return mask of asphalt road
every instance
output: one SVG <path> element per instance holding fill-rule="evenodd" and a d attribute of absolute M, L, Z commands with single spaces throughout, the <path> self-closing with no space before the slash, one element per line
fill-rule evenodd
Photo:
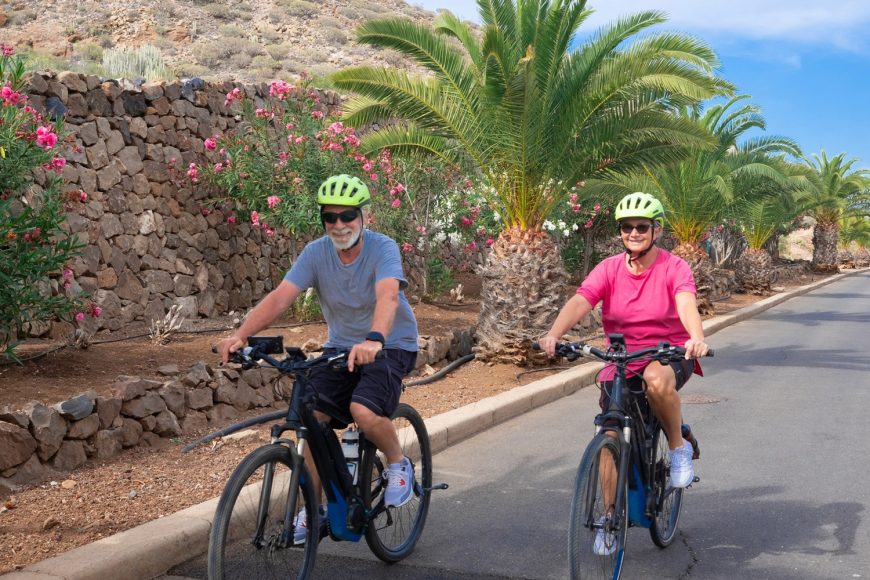
<path fill-rule="evenodd" d="M 723 330 L 709 338 L 717 357 L 704 361 L 705 378 L 693 377 L 684 390 L 684 415 L 699 438 L 702 454 L 695 468 L 702 480 L 686 494 L 679 539 L 665 551 L 654 547 L 645 529 L 630 529 L 623 578 L 792 579 L 870 578 L 870 527 L 863 516 L 870 506 L 870 348 L 870 274 L 862 273 L 824 287 Z M 384 566 L 371 555 L 365 544 L 321 543 L 315 577 L 334 579 L 559 579 L 567 577 L 567 519 L 574 473 L 587 440 L 597 405 L 597 390 L 588 388 L 487 431 L 435 456 L 436 481 L 447 481 L 451 488 L 434 495 L 427 527 L 416 551 L 405 562 Z M 164 578 L 205 578 L 202 558 L 179 565 Z"/>

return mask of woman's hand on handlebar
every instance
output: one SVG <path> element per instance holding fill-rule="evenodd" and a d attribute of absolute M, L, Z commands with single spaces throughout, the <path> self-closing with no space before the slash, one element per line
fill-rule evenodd
<path fill-rule="evenodd" d="M 708 355 L 709 347 L 703 339 L 698 340 L 694 339 L 688 339 L 685 344 L 684 347 L 686 351 L 685 358 L 690 359 L 698 358 Z"/>
<path fill-rule="evenodd" d="M 383 348 L 380 342 L 376 341 L 367 340 L 353 346 L 348 356 L 348 363 L 347 367 L 350 372 L 353 372 L 356 365 L 363 365 L 368 364 L 374 361 L 377 355 Z"/>
<path fill-rule="evenodd" d="M 230 354 L 234 353 L 246 346 L 246 341 L 234 335 L 231 336 L 223 339 L 217 343 L 216 348 L 217 353 L 221 356 L 222 363 L 226 364 L 229 360 Z"/>
<path fill-rule="evenodd" d="M 538 344 L 541 350 L 544 351 L 549 358 L 555 358 L 556 354 L 555 350 L 558 343 L 559 339 L 551 335 L 547 335 L 538 340 Z"/>

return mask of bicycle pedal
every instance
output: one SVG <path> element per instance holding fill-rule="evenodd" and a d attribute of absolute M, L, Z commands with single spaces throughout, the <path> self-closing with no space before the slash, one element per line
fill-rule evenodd
<path fill-rule="evenodd" d="M 694 476 L 693 479 L 693 483 L 697 483 L 700 482 L 700 477 L 698 476 Z"/>

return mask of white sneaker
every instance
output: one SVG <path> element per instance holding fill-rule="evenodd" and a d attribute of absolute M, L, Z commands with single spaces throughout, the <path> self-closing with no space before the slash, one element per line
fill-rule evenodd
<path fill-rule="evenodd" d="M 304 506 L 298 513 L 294 520 L 294 545 L 300 545 L 305 544 L 308 536 L 306 509 Z M 320 519 L 319 524 L 321 528 L 326 525 L 327 521 L 326 508 L 322 505 L 319 510 L 320 512 Z"/>
<path fill-rule="evenodd" d="M 385 504 L 388 507 L 399 507 L 407 503 L 413 496 L 414 479 L 413 466 L 407 457 L 403 457 L 402 462 L 398 464 L 390 464 L 385 471 L 385 475 L 387 479 L 387 485 L 384 496 Z"/>
<path fill-rule="evenodd" d="M 596 521 L 596 525 L 601 526 L 597 528 L 593 546 L 593 554 L 600 556 L 607 556 L 611 555 L 615 552 L 617 547 L 616 534 L 612 532 L 606 532 L 603 528 L 605 521 L 605 517 L 601 516 Z"/>
<path fill-rule="evenodd" d="M 669 451 L 671 465 L 670 470 L 671 485 L 675 488 L 684 488 L 691 484 L 694 479 L 693 458 L 693 449 L 691 444 L 687 441 L 683 440 L 683 446 Z"/>

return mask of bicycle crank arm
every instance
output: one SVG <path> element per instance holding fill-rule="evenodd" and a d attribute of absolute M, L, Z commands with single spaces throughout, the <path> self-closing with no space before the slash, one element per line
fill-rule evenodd
<path fill-rule="evenodd" d="M 435 484 L 431 487 L 422 489 L 426 492 L 430 492 L 434 490 L 444 490 L 448 489 L 449 485 L 449 484 L 445 483 L 441 483 L 439 484 Z"/>

